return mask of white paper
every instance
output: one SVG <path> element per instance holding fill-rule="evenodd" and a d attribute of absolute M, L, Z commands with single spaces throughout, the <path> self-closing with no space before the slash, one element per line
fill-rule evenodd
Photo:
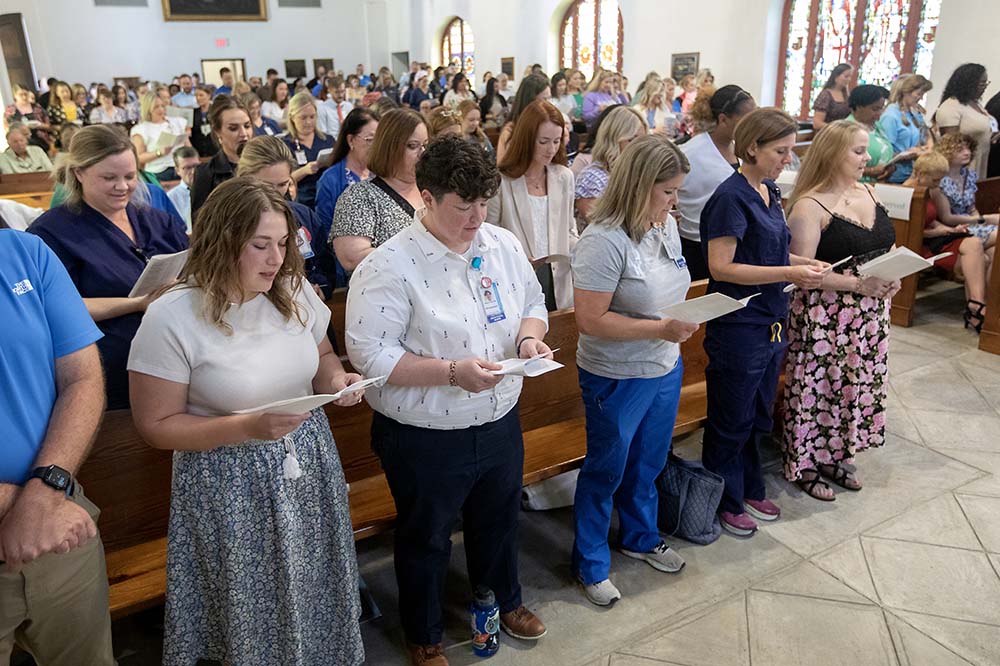
<path fill-rule="evenodd" d="M 169 148 L 178 146 L 184 143 L 185 137 L 184 135 L 177 135 L 167 132 L 161 132 L 156 142 L 152 148 L 153 152 L 160 150 L 164 151 Z"/>
<path fill-rule="evenodd" d="M 185 123 L 185 128 L 189 127 L 193 127 L 194 109 L 174 106 L 168 106 L 166 109 L 166 117 L 175 117 L 183 119 Z"/>
<path fill-rule="evenodd" d="M 367 387 L 381 382 L 385 379 L 384 375 L 359 381 L 334 394 L 319 394 L 283 400 L 270 403 L 261 406 L 234 412 L 234 414 L 269 413 L 287 415 L 295 415 L 304 414 L 316 408 L 337 400 L 349 394 L 361 391 Z"/>
<path fill-rule="evenodd" d="M 329 148 L 321 150 L 317 153 L 316 161 L 320 161 L 326 157 L 332 155 L 333 152 L 333 148 Z"/>
<path fill-rule="evenodd" d="M 495 375 L 510 375 L 528 377 L 536 377 L 541 375 L 564 367 L 564 365 L 550 359 L 540 358 L 533 358 L 529 359 L 507 359 L 499 362 L 503 369 L 489 371 Z"/>
<path fill-rule="evenodd" d="M 885 207 L 889 214 L 890 218 L 901 220 L 909 220 L 910 216 L 910 205 L 914 190 L 909 187 L 877 183 L 874 187 L 876 197 Z"/>
<path fill-rule="evenodd" d="M 701 324 L 713 319 L 717 318 L 746 307 L 749 301 L 760 294 L 756 294 L 737 300 L 720 293 L 712 293 L 704 296 L 683 301 L 660 311 L 664 318 L 674 319 L 690 323 Z"/>
<path fill-rule="evenodd" d="M 177 253 L 161 255 L 157 255 L 151 258 L 129 294 L 129 298 L 134 298 L 144 296 L 177 279 L 186 263 L 188 255 L 188 249 Z"/>
<path fill-rule="evenodd" d="M 935 262 L 952 254 L 948 252 L 926 259 L 917 254 L 908 248 L 900 246 L 889 252 L 868 262 L 857 269 L 858 274 L 865 276 L 878 278 L 887 281 L 898 280 L 931 267 Z"/>

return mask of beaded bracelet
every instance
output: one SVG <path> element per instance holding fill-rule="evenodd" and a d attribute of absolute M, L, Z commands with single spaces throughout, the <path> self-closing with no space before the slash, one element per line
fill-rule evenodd
<path fill-rule="evenodd" d="M 450 386 L 457 387 L 458 383 L 457 379 L 456 372 L 457 361 L 451 360 L 449 366 L 449 376 L 448 380 Z"/>

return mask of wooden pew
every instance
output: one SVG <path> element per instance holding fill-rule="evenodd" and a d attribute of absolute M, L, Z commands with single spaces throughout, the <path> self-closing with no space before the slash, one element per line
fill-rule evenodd
<path fill-rule="evenodd" d="M 166 583 L 166 546 L 172 454 L 149 447 L 139 438 L 127 409 L 107 412 L 92 452 L 78 476 L 89 497 L 102 509 L 99 525 L 106 551 L 112 617 L 117 618 L 163 602 Z M 524 484 L 534 483 L 580 466 L 586 451 L 584 413 L 575 364 L 575 352 L 578 335 L 573 310 L 551 313 L 547 343 L 563 350 L 556 354 L 564 369 L 525 381 L 520 405 L 525 444 Z M 356 540 L 390 529 L 396 512 L 383 474 L 370 446 L 371 411 L 365 403 L 349 408 L 327 409 L 349 487 L 350 509 Z M 692 432 L 703 425 L 706 409 L 704 371 L 707 361 L 702 347 L 703 328 L 681 347 L 685 368 L 679 412 L 674 435 Z M 345 292 L 339 290 L 329 303 L 342 350 Z M 688 298 L 704 295 L 707 281 L 693 283 Z"/>
<path fill-rule="evenodd" d="M 53 193 L 54 184 L 50 172 L 40 172 L 38 173 L 0 175 L 0 198 L 10 199 L 31 207 L 47 210 Z"/>
<path fill-rule="evenodd" d="M 987 313 L 979 341 L 979 349 L 996 354 L 1000 354 L 1000 262 L 995 258 L 988 281 L 987 290 Z M 978 188 L 976 196 L 976 207 L 981 214 L 996 213 L 1000 208 L 1000 177 L 995 177 L 978 182 Z"/>
<path fill-rule="evenodd" d="M 922 253 L 923 241 L 923 232 L 926 219 L 927 188 L 915 188 L 911 200 L 908 220 L 892 218 L 895 229 L 897 245 L 907 247 L 918 254 Z M 900 291 L 893 297 L 890 313 L 891 324 L 904 327 L 908 327 L 912 324 L 915 313 L 916 297 L 920 273 L 904 278 Z"/>

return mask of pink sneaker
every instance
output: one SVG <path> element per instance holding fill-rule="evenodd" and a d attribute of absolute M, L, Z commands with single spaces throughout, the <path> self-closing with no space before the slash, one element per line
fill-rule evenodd
<path fill-rule="evenodd" d="M 780 516 L 780 508 L 768 499 L 758 500 L 744 499 L 745 511 L 758 520 L 763 521 L 776 521 Z"/>
<path fill-rule="evenodd" d="M 746 513 L 734 514 L 730 512 L 721 512 L 719 515 L 722 527 L 731 533 L 738 536 L 751 536 L 756 532 L 758 525 Z"/>

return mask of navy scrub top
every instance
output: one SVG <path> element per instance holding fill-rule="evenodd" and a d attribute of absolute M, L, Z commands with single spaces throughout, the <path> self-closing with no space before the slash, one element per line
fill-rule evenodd
<path fill-rule="evenodd" d="M 769 192 L 770 206 L 766 205 L 763 199 L 742 174 L 736 172 L 720 184 L 703 209 L 700 228 L 702 253 L 708 265 L 708 240 L 725 237 L 734 237 L 738 240 L 733 262 L 743 264 L 761 266 L 788 266 L 790 234 L 781 203 L 781 192 L 772 180 L 763 181 Z M 788 311 L 789 297 L 782 289 L 789 283 L 783 282 L 760 285 L 741 285 L 710 279 L 708 293 L 718 292 L 736 299 L 741 299 L 752 294 L 761 293 L 750 301 L 748 306 L 712 321 L 724 324 L 770 324 L 786 319 Z"/>
<path fill-rule="evenodd" d="M 106 217 L 86 204 L 81 202 L 79 214 L 64 205 L 49 210 L 37 218 L 27 231 L 42 238 L 61 260 L 82 298 L 127 297 L 151 256 L 182 251 L 189 246 L 185 229 L 160 210 L 128 204 L 127 212 L 136 240 L 135 244 Z M 104 335 L 97 343 L 105 373 L 108 409 L 128 408 L 129 403 L 126 364 L 131 343 L 141 321 L 142 313 L 137 312 L 97 322 L 97 326 Z"/>
<path fill-rule="evenodd" d="M 308 148 L 287 134 L 283 139 L 291 151 L 296 163 L 295 170 L 308 163 L 316 160 L 319 152 L 326 149 L 332 149 L 334 145 L 334 138 L 328 135 L 324 139 L 320 139 L 319 135 L 315 133 L 312 146 Z M 317 173 L 306 176 L 296 184 L 296 201 L 313 209 L 315 204 L 317 185 L 320 177 L 326 169 L 320 169 Z M 297 159 L 298 150 L 304 151 L 306 158 L 306 163 L 299 163 Z"/>

